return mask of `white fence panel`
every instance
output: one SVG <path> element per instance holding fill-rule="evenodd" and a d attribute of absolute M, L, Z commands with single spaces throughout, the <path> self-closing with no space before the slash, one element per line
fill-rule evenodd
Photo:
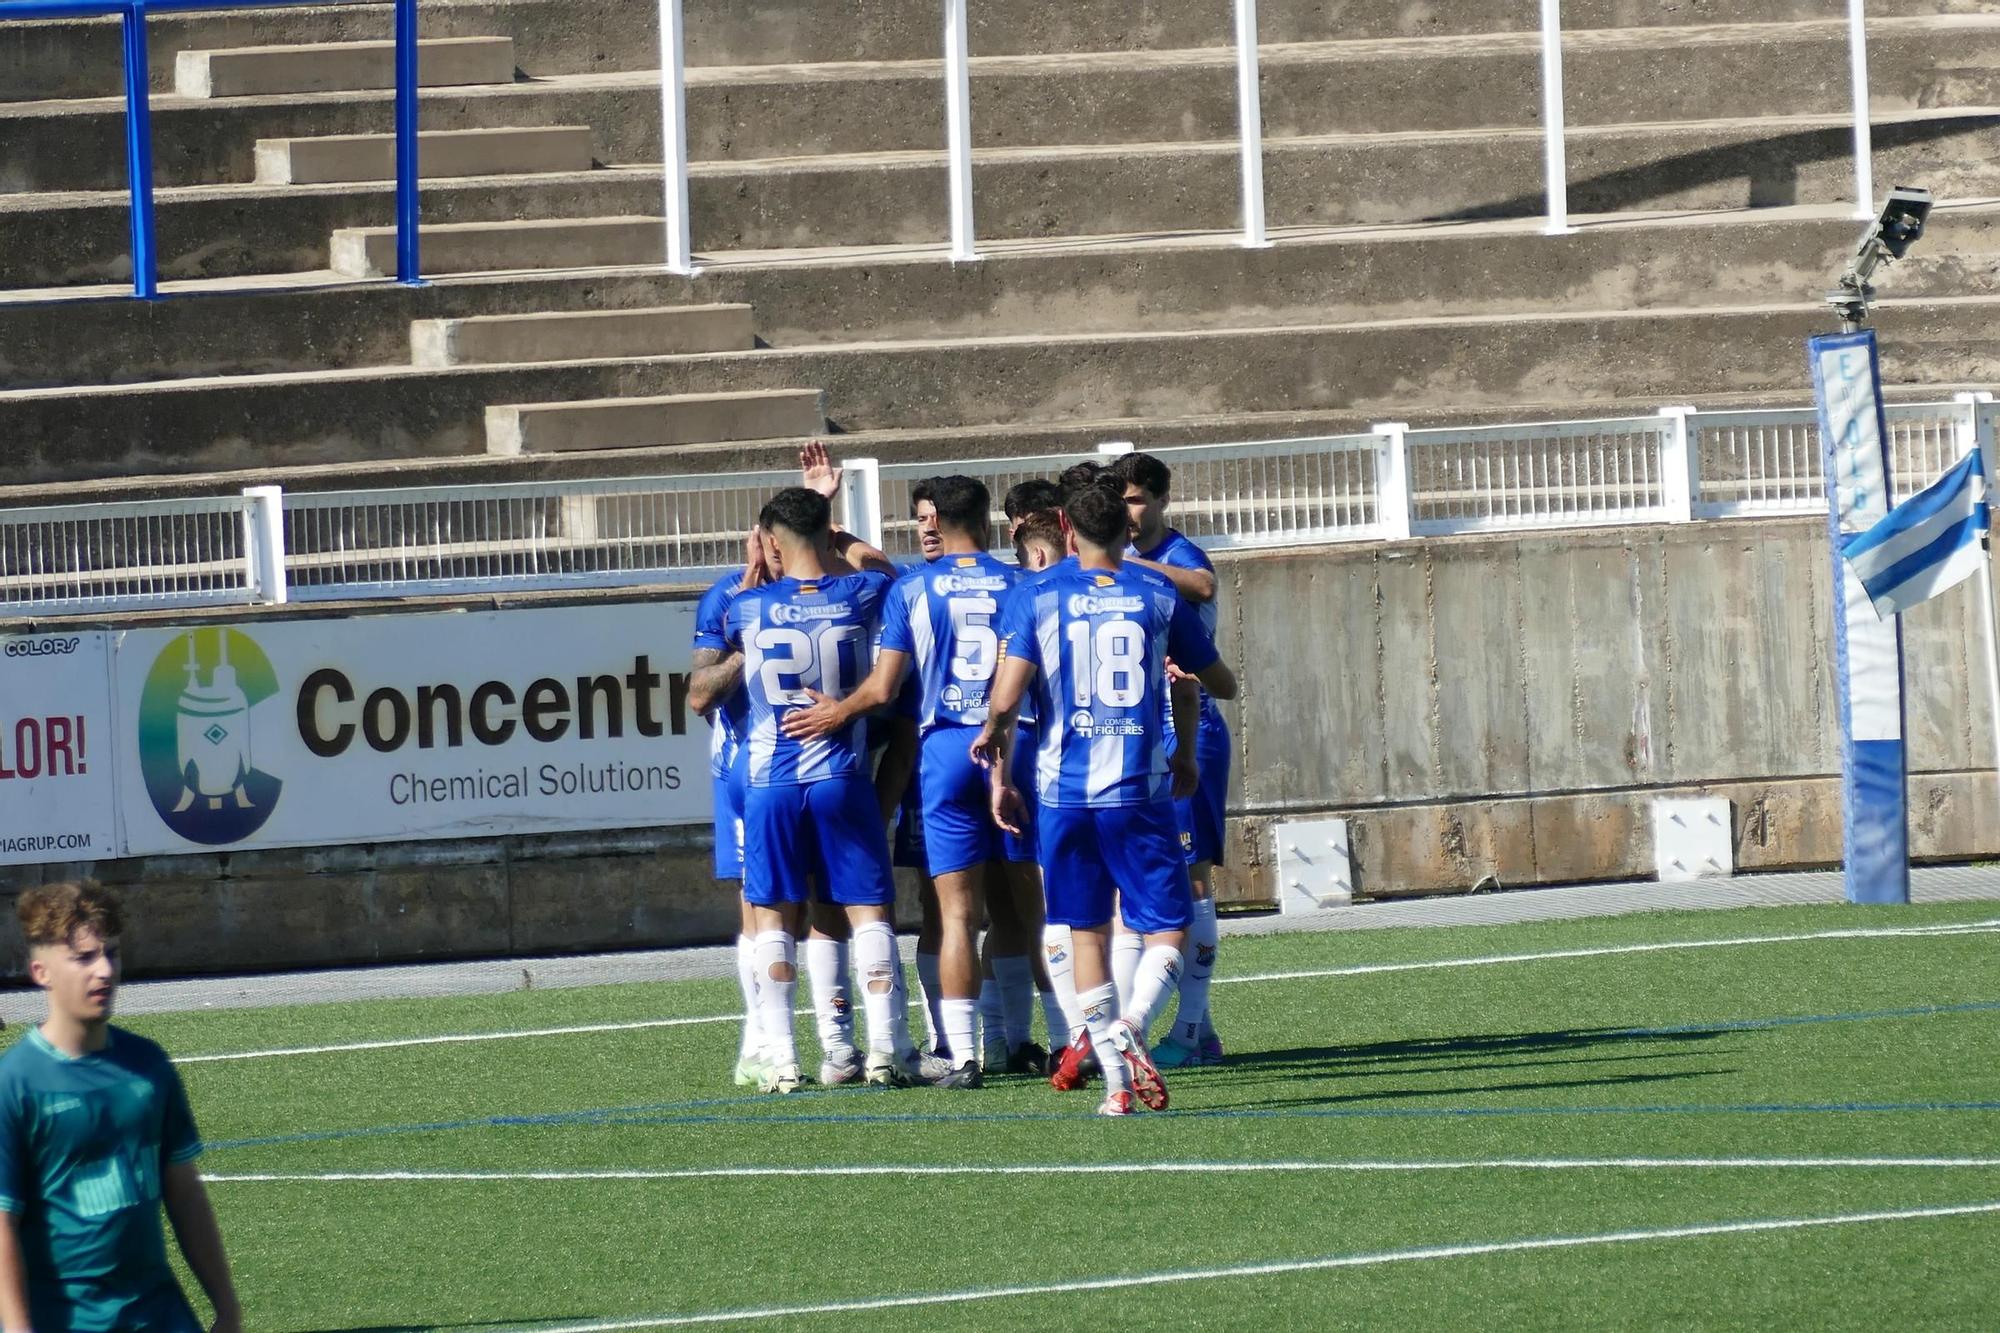
<path fill-rule="evenodd" d="M 1172 468 L 1170 522 L 1210 550 L 1373 539 L 1384 535 L 1378 505 L 1378 434 L 1365 434 L 1219 445 L 1166 447 L 1148 451 Z"/>
<path fill-rule="evenodd" d="M 208 498 L 24 508 L 0 510 L 0 615 L 17 616 L 249 603 L 258 600 L 246 529 L 253 503 L 240 495 Z"/>
<path fill-rule="evenodd" d="M 1817 413 L 1811 408 L 1699 413 L 1689 415 L 1691 446 L 1697 458 L 1701 492 L 1694 506 L 1695 517 L 1714 518 L 1826 511 L 1826 491 Z M 1967 405 L 1958 403 L 1889 404 L 1885 410 L 1893 459 L 1892 494 L 1899 500 L 1921 489 L 1954 463 L 1962 450 L 1960 433 L 1969 420 Z"/>
<path fill-rule="evenodd" d="M 1675 426 L 1668 418 L 1652 417 L 1408 431 L 1406 436 L 1413 534 L 1424 535 L 1664 520 L 1668 511 L 1663 462 Z"/>
<path fill-rule="evenodd" d="M 911 493 L 925 479 L 948 474 L 972 476 L 985 483 L 990 491 L 993 552 L 1010 560 L 1014 549 L 1007 539 L 1007 524 L 1001 506 L 1007 491 L 1024 480 L 1052 479 L 1071 466 L 1086 461 L 1105 461 L 1094 451 L 1009 458 L 964 459 L 933 463 L 880 464 L 880 508 L 883 530 L 882 548 L 897 562 L 915 561 L 920 554 Z"/>
<path fill-rule="evenodd" d="M 286 566 L 292 599 L 317 600 L 554 588 L 606 587 L 667 580 L 740 564 L 745 535 L 770 493 L 797 482 L 796 472 L 745 473 L 288 495 L 285 516 Z"/>

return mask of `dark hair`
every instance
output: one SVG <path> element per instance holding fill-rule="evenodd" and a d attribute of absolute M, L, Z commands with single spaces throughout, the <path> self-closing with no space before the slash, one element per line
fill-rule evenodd
<path fill-rule="evenodd" d="M 1123 493 L 1124 487 L 1116 478 L 1106 475 L 1067 494 L 1064 509 L 1071 527 L 1081 539 L 1103 549 L 1123 549 L 1128 531 L 1129 517 Z"/>
<path fill-rule="evenodd" d="M 909 495 L 911 517 L 916 517 L 918 504 L 929 502 L 935 506 L 934 486 L 936 478 L 919 480 L 911 489 Z"/>
<path fill-rule="evenodd" d="M 123 933 L 122 910 L 117 896 L 99 884 L 88 880 L 56 883 L 27 890 L 17 898 L 16 911 L 26 941 L 31 947 L 70 944 L 79 930 L 90 929 L 102 940 L 114 939 Z"/>
<path fill-rule="evenodd" d="M 1022 517 L 1014 535 L 1017 560 L 1023 565 L 1027 565 L 1027 549 L 1033 544 L 1047 545 L 1059 558 L 1065 553 L 1066 541 L 1059 512 L 1052 508 L 1030 512 Z"/>
<path fill-rule="evenodd" d="M 802 487 L 791 487 L 779 491 L 763 506 L 758 522 L 767 532 L 782 529 L 807 540 L 815 540 L 827 532 L 831 524 L 831 506 L 827 498 L 815 491 Z"/>
<path fill-rule="evenodd" d="M 1073 494 L 1092 485 L 1108 471 L 1105 465 L 1094 461 L 1086 461 L 1073 465 L 1062 473 L 1059 480 L 1065 509 Z M 1122 483 L 1120 488 L 1122 501 Z"/>
<path fill-rule="evenodd" d="M 1009 489 L 1003 501 L 1003 511 L 1010 522 L 1041 511 L 1061 508 L 1062 492 L 1056 482 L 1041 477 L 1018 483 Z"/>
<path fill-rule="evenodd" d="M 954 474 L 932 478 L 928 484 L 940 527 L 949 529 L 964 536 L 978 537 L 988 529 L 991 520 L 990 494 L 984 483 L 970 476 Z"/>
<path fill-rule="evenodd" d="M 1112 470 L 1123 484 L 1137 486 L 1151 496 L 1157 498 L 1169 494 L 1171 469 L 1155 456 L 1142 452 L 1133 452 L 1119 457 Z"/>

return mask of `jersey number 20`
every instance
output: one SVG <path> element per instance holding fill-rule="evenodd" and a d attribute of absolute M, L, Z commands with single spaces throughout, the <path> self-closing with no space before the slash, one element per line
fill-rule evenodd
<path fill-rule="evenodd" d="M 773 704 L 806 702 L 803 691 L 808 686 L 837 698 L 846 696 L 858 683 L 861 672 L 861 651 L 867 632 L 859 625 L 826 623 L 812 631 L 788 627 L 765 627 L 756 632 L 755 641 L 760 657 L 759 680 L 764 698 Z"/>

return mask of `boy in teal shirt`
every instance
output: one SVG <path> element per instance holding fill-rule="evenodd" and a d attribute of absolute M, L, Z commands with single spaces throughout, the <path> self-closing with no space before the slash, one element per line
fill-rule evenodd
<path fill-rule="evenodd" d="M 180 1079 L 160 1046 L 108 1024 L 120 972 L 121 916 L 116 898 L 96 884 L 65 883 L 24 891 L 16 906 L 31 953 L 31 978 L 48 993 L 49 1017 L 0 1057 L 0 1329 L 7 1333 L 199 1333 L 200 1327 L 168 1263 L 159 1209 L 164 1204 L 185 1258 L 217 1311 L 213 1333 L 240 1333 L 240 1315 L 217 1223 L 194 1162 L 202 1147 Z"/>

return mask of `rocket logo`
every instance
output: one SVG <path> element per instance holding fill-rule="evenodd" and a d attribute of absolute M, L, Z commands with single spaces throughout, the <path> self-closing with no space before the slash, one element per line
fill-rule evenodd
<path fill-rule="evenodd" d="M 152 804 L 167 827 L 190 841 L 215 846 L 237 842 L 256 832 L 269 819 L 283 784 L 255 766 L 253 721 L 260 703 L 280 693 L 275 673 L 263 652 L 247 634 L 228 628 L 194 629 L 172 641 L 154 662 L 142 690 L 138 721 L 140 766 Z"/>

